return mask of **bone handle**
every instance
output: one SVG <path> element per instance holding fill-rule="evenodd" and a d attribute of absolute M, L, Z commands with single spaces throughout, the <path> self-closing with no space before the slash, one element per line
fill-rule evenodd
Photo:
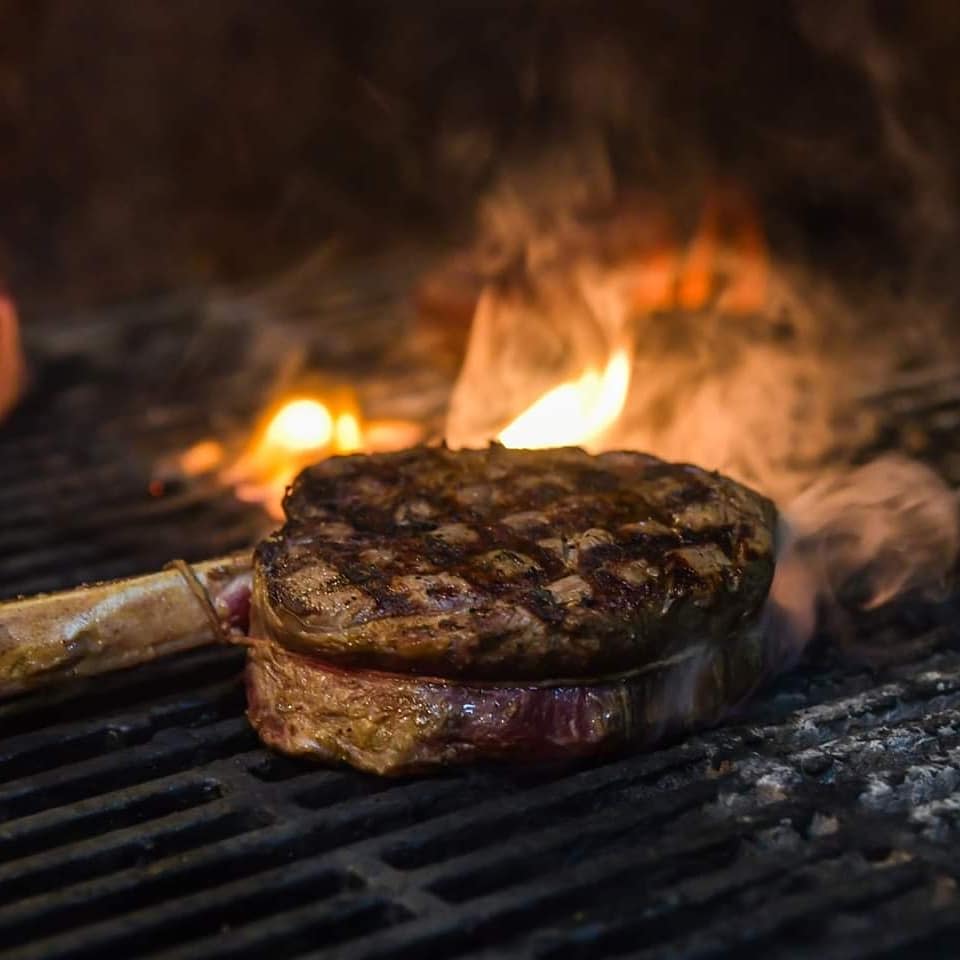
<path fill-rule="evenodd" d="M 239 554 L 163 571 L 0 603 L 0 697 L 6 697 L 74 677 L 88 676 L 144 663 L 164 655 L 225 640 L 243 640 L 248 624 L 251 574 L 250 554 Z"/>

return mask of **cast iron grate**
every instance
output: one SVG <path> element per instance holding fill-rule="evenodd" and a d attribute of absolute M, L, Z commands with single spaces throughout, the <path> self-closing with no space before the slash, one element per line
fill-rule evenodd
<path fill-rule="evenodd" d="M 174 958 L 349 957 L 363 958 L 530 957 L 540 958 L 761 956 L 874 957 L 911 950 L 946 956 L 960 933 L 956 880 L 960 866 L 960 651 L 947 610 L 920 625 L 933 632 L 920 661 L 874 673 L 833 663 L 829 653 L 782 681 L 735 724 L 648 754 L 562 772 L 468 771 L 430 779 L 391 781 L 294 762 L 263 751 L 245 723 L 240 651 L 211 649 L 0 706 L 0 956 L 22 958 L 129 956 Z M 180 304 L 150 320 L 151 340 L 91 384 L 90 356 L 60 356 L 37 371 L 34 394 L 0 430 L 0 589 L 4 596 L 150 569 L 176 555 L 197 558 L 247 544 L 263 526 L 262 517 L 207 481 L 151 496 L 148 449 L 170 450 L 204 435 L 208 412 L 236 396 L 236 417 L 250 413 L 228 377 L 203 379 L 157 399 L 166 341 L 192 322 L 191 309 Z"/>

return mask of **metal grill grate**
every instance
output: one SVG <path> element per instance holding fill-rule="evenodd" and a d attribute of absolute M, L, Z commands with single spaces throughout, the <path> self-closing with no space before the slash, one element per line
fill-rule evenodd
<path fill-rule="evenodd" d="M 738 723 L 656 752 L 565 771 L 472 770 L 424 780 L 391 781 L 295 762 L 263 751 L 243 719 L 242 652 L 208 649 L 0 706 L 0 956 L 23 958 L 128 956 L 173 958 L 348 957 L 366 958 L 527 957 L 561 960 L 607 956 L 868 957 L 920 949 L 947 956 L 960 932 L 956 880 L 960 864 L 960 647 L 944 609 L 923 660 L 876 674 L 832 664 L 828 651 L 757 701 Z M 34 395 L 0 431 L 0 587 L 6 595 L 150 569 L 177 555 L 196 558 L 241 546 L 262 529 L 263 517 L 207 482 L 151 497 L 148 449 L 167 450 L 202 436 L 210 410 L 237 391 L 213 377 L 158 400 L 156 371 L 168 336 L 176 339 L 194 318 L 182 303 L 150 319 L 151 345 L 92 383 L 88 357 L 62 355 L 39 370 Z M 241 395 L 232 414 L 245 415 Z"/>

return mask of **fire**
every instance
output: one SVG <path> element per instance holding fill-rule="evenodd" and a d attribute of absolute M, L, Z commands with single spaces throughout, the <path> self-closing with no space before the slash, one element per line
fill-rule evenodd
<path fill-rule="evenodd" d="M 619 417 L 626 401 L 630 382 L 632 357 L 628 348 L 619 348 L 612 356 L 603 371 L 588 369 L 576 380 L 567 382 L 549 391 L 522 413 L 498 435 L 498 441 L 508 448 L 540 449 L 573 445 L 592 446 Z"/>
<path fill-rule="evenodd" d="M 758 214 L 743 191 L 725 186 L 708 195 L 691 235 L 682 243 L 656 202 L 629 208 L 604 227 L 580 222 L 561 202 L 527 215 L 528 196 L 515 197 L 493 219 L 502 236 L 492 266 L 477 271 L 469 336 L 456 339 L 466 350 L 447 408 L 444 436 L 451 447 L 483 447 L 495 439 L 508 448 L 537 449 L 575 445 L 591 450 L 632 449 L 722 472 L 768 495 L 778 504 L 782 523 L 777 571 L 765 618 L 781 642 L 783 664 L 797 655 L 820 622 L 843 624 L 845 604 L 863 610 L 885 605 L 908 592 L 936 597 L 958 555 L 960 528 L 955 495 L 937 474 L 910 460 L 882 457 L 855 468 L 877 437 L 876 425 L 861 401 L 864 390 L 889 382 L 899 358 L 896 344 L 863 335 L 865 324 L 822 282 L 772 260 Z M 424 439 L 417 423 L 366 419 L 352 390 L 330 391 L 324 385 L 289 396 L 268 411 L 239 456 L 211 440 L 182 453 L 179 466 L 185 473 L 210 472 L 232 485 L 240 498 L 261 503 L 277 518 L 286 486 L 303 467 L 332 454 L 400 450 Z M 453 317 L 459 325 L 465 312 L 459 300 Z"/>
<path fill-rule="evenodd" d="M 768 287 L 769 261 L 765 238 L 760 219 L 749 198 L 740 190 L 730 185 L 715 187 L 705 201 L 697 229 L 682 259 L 676 285 L 676 300 L 679 307 L 686 310 L 701 310 L 715 300 L 718 308 L 734 314 L 746 314 L 762 311 L 766 304 Z M 719 290 L 721 276 L 727 283 Z"/>
<path fill-rule="evenodd" d="M 211 439 L 202 441 L 192 446 L 179 457 L 177 465 L 180 471 L 189 476 L 194 476 L 211 472 L 221 464 L 226 454 L 223 445 L 216 441 Z"/>
<path fill-rule="evenodd" d="M 187 476 L 214 475 L 233 488 L 237 497 L 243 501 L 261 504 L 273 518 L 281 518 L 284 492 L 296 474 L 309 465 L 331 455 L 393 450 L 411 446 L 423 440 L 423 432 L 417 424 L 400 420 L 365 420 L 351 391 L 340 390 L 326 397 L 300 395 L 286 398 L 268 409 L 242 449 L 231 452 L 225 443 L 212 439 L 199 441 L 168 462 L 158 465 L 158 489 L 162 489 L 162 480 L 172 475 Z"/>
<path fill-rule="evenodd" d="M 331 401 L 309 396 L 301 396 L 284 400 L 267 412 L 247 448 L 220 476 L 234 487 L 237 495 L 243 501 L 261 503 L 273 517 L 282 517 L 282 500 L 287 487 L 297 473 L 312 463 L 331 455 L 352 453 L 364 448 L 365 442 L 357 414 L 351 409 L 336 410 Z M 345 402 L 352 403 L 352 397 Z"/>
<path fill-rule="evenodd" d="M 23 386 L 24 374 L 24 366 L 20 340 L 17 312 L 11 300 L 0 295 L 0 419 L 13 406 Z"/>
<path fill-rule="evenodd" d="M 338 451 L 346 453 L 360 450 L 364 445 L 364 440 L 357 417 L 351 412 L 343 412 L 336 417 L 333 426 Z"/>
<path fill-rule="evenodd" d="M 326 406 L 319 400 L 304 398 L 286 402 L 270 420 L 264 433 L 263 448 L 278 451 L 282 454 L 321 451 L 329 445 L 334 437 L 334 419 Z"/>

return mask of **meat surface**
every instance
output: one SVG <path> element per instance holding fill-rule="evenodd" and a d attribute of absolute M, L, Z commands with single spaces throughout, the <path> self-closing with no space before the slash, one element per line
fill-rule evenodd
<path fill-rule="evenodd" d="M 253 632 L 342 667 L 463 680 L 574 680 L 631 670 L 681 654 L 694 643 L 723 644 L 757 617 L 773 574 L 775 510 L 769 500 L 724 477 L 692 466 L 668 464 L 642 453 L 620 452 L 591 456 L 579 449 L 520 451 L 493 446 L 485 450 L 456 451 L 422 447 L 394 454 L 332 458 L 303 471 L 285 497 L 286 525 L 258 547 L 255 557 Z"/>
<path fill-rule="evenodd" d="M 720 646 L 692 645 L 673 659 L 649 665 L 630 674 L 590 684 L 467 683 L 337 667 L 269 640 L 253 641 L 247 667 L 248 717 L 265 744 L 284 753 L 343 763 L 380 775 L 404 775 L 477 760 L 558 761 L 601 755 L 623 747 L 652 745 L 664 737 L 717 722 L 753 690 L 763 672 L 763 647 L 758 630 L 747 630 Z"/>

